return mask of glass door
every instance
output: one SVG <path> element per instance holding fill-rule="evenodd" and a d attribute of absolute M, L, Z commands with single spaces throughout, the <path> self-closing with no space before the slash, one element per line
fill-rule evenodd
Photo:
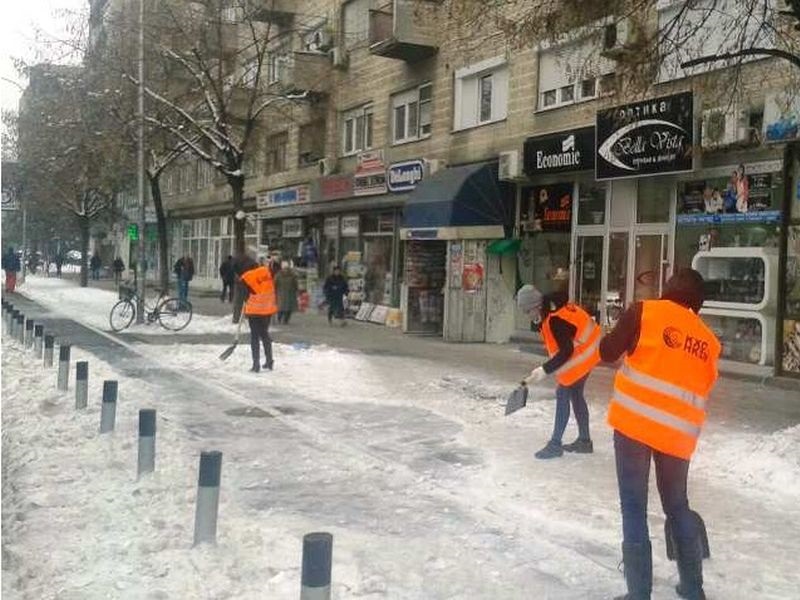
<path fill-rule="evenodd" d="M 583 235 L 577 237 L 576 260 L 575 301 L 600 323 L 601 317 L 601 307 L 603 260 L 603 251 L 604 235 Z"/>
<path fill-rule="evenodd" d="M 628 274 L 629 232 L 611 232 L 609 238 L 609 256 L 608 267 L 607 290 L 605 300 L 606 324 L 610 329 L 615 325 L 628 303 Z"/>
<path fill-rule="evenodd" d="M 633 300 L 638 301 L 659 298 L 661 295 L 668 276 L 669 266 L 669 234 L 664 233 L 635 234 L 633 286 Z"/>

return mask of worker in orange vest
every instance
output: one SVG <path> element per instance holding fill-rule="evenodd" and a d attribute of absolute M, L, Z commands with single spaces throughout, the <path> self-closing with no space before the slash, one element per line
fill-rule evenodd
<path fill-rule="evenodd" d="M 616 376 L 607 420 L 614 431 L 614 443 L 623 527 L 623 564 L 628 593 L 616 600 L 649 600 L 652 587 L 652 556 L 647 521 L 647 498 L 650 463 L 653 457 L 661 501 L 674 544 L 680 579 L 676 591 L 680 597 L 691 600 L 704 600 L 702 569 L 704 526 L 700 517 L 689 508 L 687 486 L 689 464 L 706 417 L 705 407 L 711 390 L 718 376 L 717 364 L 721 349 L 720 342 L 698 315 L 705 298 L 703 276 L 691 269 L 683 269 L 668 281 L 661 299 L 636 303 L 623 313 L 614 330 L 599 343 L 602 361 L 613 362 L 624 354 L 624 361 Z"/>
<path fill-rule="evenodd" d="M 259 351 L 259 342 L 263 345 L 265 360 L 263 368 L 273 370 L 272 342 L 269 333 L 269 329 L 271 318 L 277 311 L 277 305 L 275 289 L 272 273 L 268 266 L 260 265 L 252 259 L 245 258 L 237 265 L 241 280 L 249 292 L 244 308 L 244 314 L 249 318 L 251 351 L 253 364 L 250 370 L 257 373 L 261 370 Z"/>
<path fill-rule="evenodd" d="M 532 371 L 525 381 L 529 383 L 541 381 L 549 374 L 553 374 L 557 380 L 555 421 L 552 435 L 546 446 L 534 454 L 537 459 L 548 459 L 562 456 L 563 452 L 590 453 L 594 451 L 589 429 L 589 413 L 584 394 L 585 383 L 591 369 L 599 363 L 598 345 L 602 331 L 589 314 L 581 307 L 569 301 L 566 291 L 558 291 L 544 297 L 531 285 L 520 288 L 517 298 L 518 306 L 535 321 L 537 310 L 541 319 L 541 334 L 550 359 Z M 575 414 L 579 432 L 578 438 L 570 444 L 562 445 L 562 438 L 570 417 L 570 403 Z"/>

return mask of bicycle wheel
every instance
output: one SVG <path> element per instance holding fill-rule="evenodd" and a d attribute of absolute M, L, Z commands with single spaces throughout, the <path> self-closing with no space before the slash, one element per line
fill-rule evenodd
<path fill-rule="evenodd" d="M 110 326 L 113 331 L 118 332 L 123 330 L 130 326 L 135 316 L 136 311 L 133 303 L 128 300 L 119 300 L 112 308 L 109 317 Z"/>
<path fill-rule="evenodd" d="M 190 323 L 192 316 L 192 306 L 190 302 L 174 298 L 166 298 L 157 306 L 156 311 L 158 320 L 161 326 L 168 330 L 175 331 L 179 331 L 183 329 Z"/>

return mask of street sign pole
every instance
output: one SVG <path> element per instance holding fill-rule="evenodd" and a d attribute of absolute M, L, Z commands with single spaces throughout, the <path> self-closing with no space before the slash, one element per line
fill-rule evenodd
<path fill-rule="evenodd" d="M 145 0 L 139 0 L 139 15 L 138 80 L 138 109 L 139 113 L 138 132 L 138 188 L 139 214 L 138 257 L 137 263 L 138 279 L 138 298 L 136 310 L 136 324 L 144 323 L 144 301 L 146 288 L 145 275 L 145 242 L 144 238 L 145 220 L 144 157 L 144 64 L 144 6 Z"/>

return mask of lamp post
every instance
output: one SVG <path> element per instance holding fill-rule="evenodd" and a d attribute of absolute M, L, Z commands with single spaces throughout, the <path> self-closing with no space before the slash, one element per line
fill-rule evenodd
<path fill-rule="evenodd" d="M 138 279 L 138 297 L 136 311 L 136 321 L 139 325 L 144 322 L 144 301 L 146 289 L 145 272 L 145 242 L 144 238 L 146 222 L 144 162 L 144 53 L 144 8 L 145 0 L 139 0 L 138 61 L 138 137 L 137 160 L 138 165 L 137 182 L 137 191 L 139 206 L 138 257 L 137 263 Z"/>

